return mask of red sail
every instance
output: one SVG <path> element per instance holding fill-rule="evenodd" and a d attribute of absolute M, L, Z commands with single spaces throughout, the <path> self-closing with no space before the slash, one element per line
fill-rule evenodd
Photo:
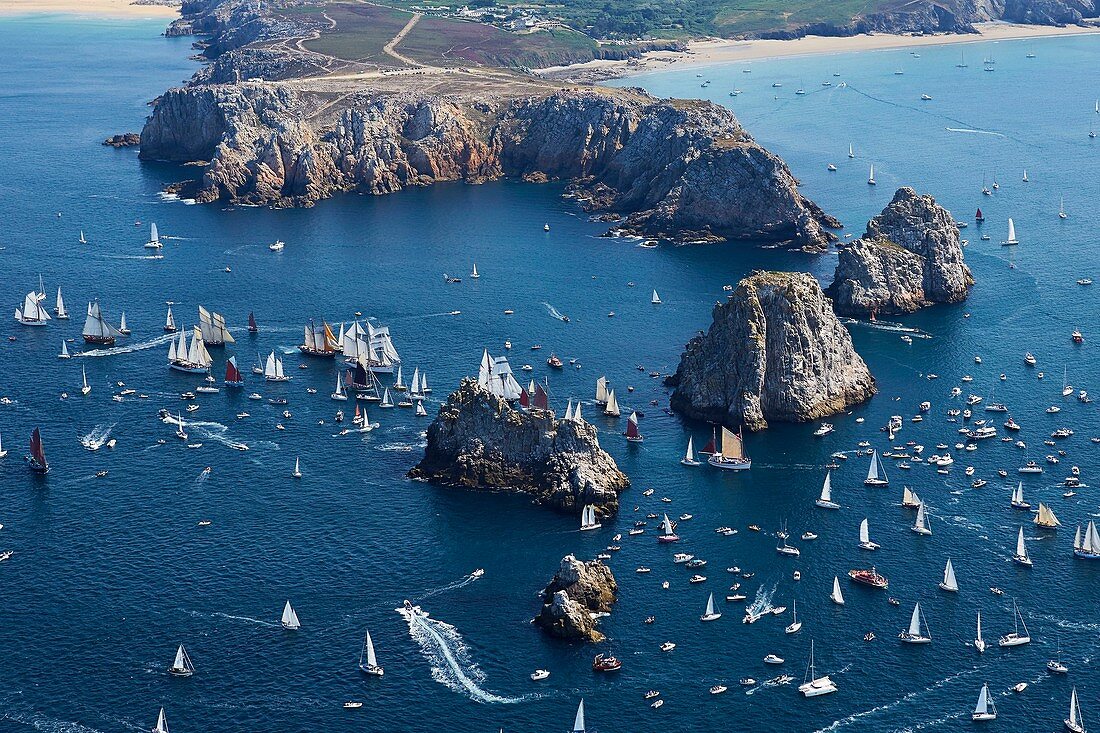
<path fill-rule="evenodd" d="M 707 455 L 712 455 L 716 452 L 717 448 L 716 434 L 716 430 L 712 430 L 712 437 L 700 453 Z"/>
<path fill-rule="evenodd" d="M 242 376 L 236 365 L 235 357 L 231 357 L 226 364 L 225 383 L 238 383 L 243 382 Z"/>
<path fill-rule="evenodd" d="M 33 459 L 43 466 L 47 465 L 45 456 L 39 428 L 33 430 L 30 442 L 30 453 Z"/>
<path fill-rule="evenodd" d="M 248 318 L 248 328 L 250 332 L 254 332 L 258 331 L 258 327 L 254 315 L 254 313 L 250 311 Z"/>
<path fill-rule="evenodd" d="M 636 416 L 633 412 L 628 419 L 625 436 L 629 438 L 639 438 L 640 436 Z"/>
<path fill-rule="evenodd" d="M 530 396 L 526 389 L 521 388 L 521 394 L 519 398 L 519 404 L 524 408 L 530 408 Z"/>
<path fill-rule="evenodd" d="M 537 409 L 548 409 L 548 396 L 542 386 L 537 384 L 535 389 L 534 402 L 534 407 Z"/>
<path fill-rule="evenodd" d="M 975 215 L 975 219 L 978 221 L 983 221 L 984 217 L 980 208 L 978 208 Z"/>

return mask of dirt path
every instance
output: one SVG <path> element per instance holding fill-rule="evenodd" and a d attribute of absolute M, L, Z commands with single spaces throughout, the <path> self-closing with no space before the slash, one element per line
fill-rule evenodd
<path fill-rule="evenodd" d="M 383 51 L 388 55 L 397 60 L 412 67 L 423 67 L 423 65 L 401 54 L 395 50 L 396 46 L 401 42 L 414 27 L 423 15 L 415 12 L 402 29 L 383 47 Z"/>

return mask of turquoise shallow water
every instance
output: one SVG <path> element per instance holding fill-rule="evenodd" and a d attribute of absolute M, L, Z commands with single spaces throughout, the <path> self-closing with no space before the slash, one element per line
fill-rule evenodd
<path fill-rule="evenodd" d="M 381 427 L 362 439 L 333 437 L 332 368 L 313 362 L 281 388 L 250 384 L 247 391 L 286 395 L 294 416 L 279 433 L 275 408 L 225 394 L 203 397 L 190 432 L 204 447 L 187 451 L 155 416 L 195 381 L 164 369 L 165 345 L 67 362 L 54 359 L 63 337 L 78 335 L 79 319 L 37 331 L 1 321 L 0 380 L 0 430 L 10 454 L 0 463 L 0 548 L 16 551 L 0 568 L 0 730 L 101 731 L 148 729 L 163 704 L 174 731 L 429 730 L 564 730 L 583 695 L 592 730 L 757 729 L 779 719 L 789 730 L 958 730 L 985 680 L 998 696 L 1002 727 L 1057 730 L 1074 683 L 1088 715 L 1100 708 L 1096 668 L 1100 567 L 1070 558 L 1071 525 L 1098 514 L 1095 488 L 1063 500 L 1057 482 L 1077 463 L 1087 484 L 1097 484 L 1096 411 L 1070 400 L 1056 417 L 1062 367 L 1079 388 L 1096 385 L 1094 293 L 1073 283 L 1096 273 L 1096 142 L 1086 138 L 1097 81 L 1097 42 L 1079 38 L 967 47 L 968 69 L 956 69 L 957 48 L 796 59 L 705 71 L 708 91 L 694 70 L 630 80 L 664 96 L 708 93 L 732 106 L 757 138 L 788 160 L 808 194 L 857 232 L 903 182 L 934 193 L 963 219 L 981 204 L 992 242 L 970 226 L 967 258 L 980 283 L 967 305 L 932 309 L 905 321 L 934 335 L 906 347 L 893 332 L 855 327 L 852 333 L 882 392 L 818 441 L 807 426 L 780 426 L 747 440 L 755 465 L 745 476 L 677 465 L 689 431 L 701 445 L 709 431 L 648 406 L 665 391 L 636 367 L 671 372 L 684 342 L 706 323 L 722 288 L 756 267 L 806 269 L 827 278 L 836 259 L 739 246 L 643 248 L 606 238 L 550 185 L 447 185 L 380 198 L 347 196 L 304 211 L 232 210 L 162 201 L 156 192 L 186 173 L 97 145 L 108 134 L 140 127 L 148 99 L 192 73 L 187 40 L 160 39 L 158 24 L 5 19 L 0 25 L 0 158 L 2 297 L 13 307 L 41 274 L 50 293 L 60 284 L 74 313 L 96 295 L 112 316 L 125 309 L 136 346 L 159 338 L 165 299 L 189 322 L 198 303 L 222 311 L 236 329 L 253 309 L 264 328 L 256 338 L 238 330 L 237 358 L 249 366 L 257 350 L 291 351 L 307 318 L 349 319 L 357 309 L 390 325 L 406 365 L 427 368 L 439 399 L 476 366 L 484 346 L 498 354 L 511 338 L 513 362 L 549 378 L 555 402 L 590 397 L 598 374 L 637 389 L 622 404 L 645 410 L 643 445 L 627 447 L 619 423 L 596 418 L 603 443 L 633 480 L 623 515 L 591 534 L 516 497 L 452 492 L 405 481 L 427 426 L 405 411 L 372 411 Z M 850 458 L 833 478 L 840 513 L 813 509 L 828 454 L 865 439 L 886 446 L 876 426 L 931 399 L 933 417 L 900 433 L 929 447 L 956 439 L 943 417 L 953 384 L 1008 402 L 1030 450 L 990 441 L 960 457 L 946 478 L 921 465 L 904 477 L 929 503 L 934 536 L 917 538 L 900 501 L 902 474 L 890 464 L 890 489 L 864 490 L 865 458 Z M 614 677 L 594 677 L 588 665 L 595 650 L 549 641 L 529 626 L 539 589 L 567 551 L 590 558 L 633 524 L 635 508 L 693 514 L 679 548 L 658 547 L 651 536 L 625 537 L 613 561 L 623 597 L 603 627 L 626 668 Z M 1025 529 L 1036 567 L 1024 572 L 1007 561 L 1020 520 L 996 471 L 1051 452 L 1040 441 L 1060 424 L 1075 428 L 1062 464 L 1025 482 L 1030 499 L 1049 501 L 1066 526 L 1052 535 Z M 742 588 L 799 610 L 803 631 L 784 636 L 788 616 L 743 627 L 738 606 L 714 624 L 698 624 L 708 591 L 723 596 L 734 563 L 756 574 Z M 827 601 L 832 576 L 871 562 L 854 544 L 863 517 L 883 547 L 873 558 L 903 606 L 844 582 L 845 608 Z M 840 693 L 803 701 L 790 686 L 741 691 L 737 678 L 803 674 L 810 637 Z M 1011 626 L 1011 595 L 1018 598 L 1036 642 L 1028 647 L 979 655 L 964 645 L 980 608 L 990 640 Z M 18 458 L 33 426 L 41 425 L 54 470 L 44 482 L 31 479 Z M 919 599 L 936 640 L 927 648 L 900 647 L 893 638 Z M 775 555 L 772 535 L 786 521 L 795 537 L 808 528 L 821 534 L 796 561 Z M 387 676 L 365 681 L 355 668 L 363 630 L 371 631 Z M 669 558 L 676 549 L 706 557 L 708 582 L 696 586 Z M 444 623 L 411 629 L 393 610 L 407 597 Z M 199 671 L 183 682 L 162 673 L 182 640 Z M 147 223 L 154 220 L 169 238 L 162 261 L 142 260 Z M 110 425 L 119 447 L 86 452 L 77 438 Z M 304 629 L 291 635 L 276 625 L 287 597 L 297 608 Z M 935 587 L 950 556 L 963 590 L 949 597 Z M 1047 678 L 1042 666 L 1061 643 L 1070 677 Z M 1022 244 L 1012 252 L 996 245 L 1013 215 Z M 554 374 L 543 366 L 550 350 L 583 366 Z M 476 260 L 482 279 L 446 286 L 442 272 L 465 274 Z M 117 379 L 151 396 L 111 401 Z M 75 396 L 83 364 L 94 390 L 86 399 Z M 667 704 L 653 712 L 641 697 L 658 688 Z M 983 175 L 1002 183 L 993 198 L 979 195 Z M 773 651 L 788 660 L 780 671 L 759 661 Z M 971 491 L 964 465 L 991 483 Z M 537 666 L 553 671 L 545 684 L 526 679 Z M 1069 331 L 1083 327 L 1087 344 L 1072 348 Z M 983 74 L 980 60 L 992 51 L 998 71 Z M 1033 685 L 1019 698 L 1005 691 L 1024 679 Z M 724 697 L 706 693 L 715 681 L 731 684 Z M 1036 370 L 1021 363 L 1027 348 L 1040 358 Z M 720 524 L 741 529 L 733 538 L 713 534 Z M 277 237 L 288 243 L 280 256 L 265 249 Z M 873 159 L 879 186 L 863 183 Z M 225 441 L 245 441 L 250 452 L 231 451 Z M 296 455 L 306 476 L 288 478 Z M 1071 217 L 1055 217 L 1061 195 Z"/>

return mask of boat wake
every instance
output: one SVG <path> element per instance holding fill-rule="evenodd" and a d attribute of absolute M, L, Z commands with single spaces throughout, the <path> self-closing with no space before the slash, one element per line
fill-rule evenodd
<path fill-rule="evenodd" d="M 932 334 L 926 332 L 914 327 L 909 327 L 897 322 L 879 321 L 865 321 L 849 318 L 844 318 L 840 320 L 846 325 L 856 325 L 882 331 L 907 334 L 915 338 L 929 339 L 933 338 Z"/>
<path fill-rule="evenodd" d="M 747 690 L 745 694 L 750 695 L 754 694 L 759 691 L 764 689 L 768 689 L 784 685 L 788 685 L 792 680 L 787 676 L 781 676 L 763 682 Z"/>
<path fill-rule="evenodd" d="M 408 622 L 410 636 L 418 643 L 425 658 L 431 663 L 433 679 L 477 702 L 511 704 L 523 701 L 525 697 L 505 697 L 486 691 L 480 685 L 485 681 L 485 675 L 470 657 L 469 650 L 456 628 L 444 622 L 430 618 L 422 612 L 402 608 L 397 610 Z"/>
<path fill-rule="evenodd" d="M 858 722 L 863 719 L 904 705 L 935 690 L 939 689 L 952 682 L 963 677 L 970 676 L 981 670 L 977 667 L 951 675 L 924 688 L 910 692 L 893 702 L 877 706 L 864 711 L 858 712 L 835 721 L 828 726 L 819 729 L 814 733 L 827 733 L 841 729 Z"/>
<path fill-rule="evenodd" d="M 233 615 L 220 612 L 212 612 L 210 613 L 193 611 L 188 612 L 193 616 L 207 618 L 217 618 L 234 621 L 238 621 L 269 628 L 280 628 L 279 623 L 262 620 L 244 616 Z"/>
<path fill-rule="evenodd" d="M 86 351 L 75 351 L 71 353 L 73 358 L 90 357 L 103 357 L 136 352 L 146 350 L 167 343 L 175 337 L 173 334 L 166 334 L 143 342 L 122 346 L 113 347 L 105 349 L 98 349 Z"/>
<path fill-rule="evenodd" d="M 420 598 L 425 599 L 430 598 L 439 594 L 464 587 L 483 577 L 485 570 L 478 569 L 458 580 L 436 589 L 430 590 L 423 594 Z"/>
<path fill-rule="evenodd" d="M 752 602 L 746 609 L 746 614 L 756 617 L 760 617 L 770 612 L 773 608 L 772 601 L 774 594 L 777 589 L 777 583 L 773 583 L 770 589 L 766 589 L 763 585 L 757 589 L 756 595 Z"/>
<path fill-rule="evenodd" d="M 95 451 L 101 448 L 108 440 L 115 423 L 109 425 L 97 425 L 87 434 L 79 438 L 81 445 L 86 449 L 90 451 Z"/>
<path fill-rule="evenodd" d="M 945 127 L 947 131 L 960 133 L 988 135 L 1002 137 L 1008 137 L 1001 133 L 993 131 L 968 128 L 959 128 Z"/>
<path fill-rule="evenodd" d="M 377 446 L 377 450 L 388 452 L 410 452 L 414 450 L 414 445 L 403 443 L 387 443 Z"/>
<path fill-rule="evenodd" d="M 102 733 L 97 729 L 87 726 L 75 721 L 66 721 L 49 717 L 37 712 L 22 714 L 8 709 L 0 713 L 0 721 L 10 721 L 18 725 L 27 727 L 27 729 L 44 733 Z"/>
<path fill-rule="evenodd" d="M 184 420 L 185 430 L 191 431 L 204 440 L 215 442 L 237 450 L 247 450 L 249 447 L 247 443 L 233 440 L 228 437 L 229 430 L 228 426 L 217 422 L 209 421 L 188 421 Z M 164 415 L 160 420 L 164 423 L 170 425 L 180 425 L 179 417 L 169 414 Z"/>
<path fill-rule="evenodd" d="M 545 307 L 549 315 L 557 320 L 566 321 L 566 317 L 561 313 L 553 306 L 547 302 L 542 303 Z"/>

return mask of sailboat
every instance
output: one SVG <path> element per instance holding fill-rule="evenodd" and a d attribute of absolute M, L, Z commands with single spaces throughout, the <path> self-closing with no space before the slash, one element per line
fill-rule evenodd
<path fill-rule="evenodd" d="M 854 151 L 852 143 L 850 143 L 849 148 L 848 154 L 848 158 L 852 159 L 855 158 Z"/>
<path fill-rule="evenodd" d="M 652 292 L 651 301 L 652 304 L 661 304 L 662 302 L 655 288 Z"/>
<path fill-rule="evenodd" d="M 378 665 L 375 651 L 372 639 L 368 630 L 365 635 L 364 643 L 359 663 L 359 669 L 366 674 L 380 677 L 384 675 L 384 669 Z"/>
<path fill-rule="evenodd" d="M 68 320 L 69 316 L 64 303 L 60 286 L 57 288 L 57 293 L 55 301 L 54 313 L 59 320 Z"/>
<path fill-rule="evenodd" d="M 797 601 L 795 600 L 792 604 L 792 623 L 785 627 L 785 634 L 792 634 L 798 632 L 802 627 L 802 623 L 797 618 Z"/>
<path fill-rule="evenodd" d="M 2 458 L 6 457 L 7 453 L 7 451 L 3 449 L 2 444 L 2 435 L 0 435 L 0 458 Z"/>
<path fill-rule="evenodd" d="M 472 269 L 470 276 L 473 279 L 477 279 L 481 277 L 477 269 L 476 263 L 474 263 Z"/>
<path fill-rule="evenodd" d="M 36 427 L 32 432 L 29 445 L 29 454 L 25 456 L 25 460 L 32 472 L 40 474 L 47 474 L 50 469 L 49 461 L 45 457 L 43 444 L 39 428 Z"/>
<path fill-rule="evenodd" d="M 997 719 L 997 711 L 993 699 L 990 694 L 988 684 L 983 684 L 974 710 L 971 717 L 973 721 L 988 721 Z"/>
<path fill-rule="evenodd" d="M 123 334 L 117 329 L 106 321 L 97 299 L 88 304 L 86 320 L 82 332 L 85 343 L 97 345 L 105 345 L 109 346 L 115 344 L 116 337 Z"/>
<path fill-rule="evenodd" d="M 1010 647 L 1028 644 L 1031 640 L 1027 627 L 1015 601 L 1013 599 L 1014 619 L 1014 631 L 1001 637 L 998 641 L 999 647 Z M 1022 625 L 1023 632 L 1020 631 Z"/>
<path fill-rule="evenodd" d="M 123 311 L 120 316 L 120 324 L 118 330 L 121 335 L 127 336 L 131 334 L 131 330 L 127 326 L 125 312 Z"/>
<path fill-rule="evenodd" d="M 943 580 L 938 585 L 942 590 L 950 592 L 958 592 L 958 586 L 952 562 L 948 559 L 945 567 Z"/>
<path fill-rule="evenodd" d="M 867 475 L 864 481 L 864 485 L 869 486 L 887 486 L 889 481 L 876 449 L 872 453 L 871 459 Z"/>
<path fill-rule="evenodd" d="M 1067 214 L 1064 207 L 1064 197 L 1060 197 L 1060 202 L 1059 211 L 1058 215 L 1060 219 L 1067 219 Z"/>
<path fill-rule="evenodd" d="M 899 638 L 903 643 L 918 644 L 926 644 L 931 642 L 931 636 L 918 601 L 916 604 L 913 611 L 908 629 L 899 634 Z M 922 633 L 922 621 L 923 623 L 925 633 Z"/>
<path fill-rule="evenodd" d="M 62 343 L 62 347 L 61 351 L 58 356 L 59 359 L 67 359 L 71 358 L 71 354 L 69 352 L 67 348 L 67 344 L 64 340 Z"/>
<path fill-rule="evenodd" d="M 155 726 L 152 730 L 152 733 L 170 733 L 166 718 L 165 711 L 161 706 Z"/>
<path fill-rule="evenodd" d="M 876 185 L 876 181 L 874 175 L 874 168 L 873 163 L 870 166 L 869 176 L 867 181 L 868 185 Z"/>
<path fill-rule="evenodd" d="M 82 229 L 81 228 L 79 235 L 79 239 L 78 241 L 82 244 L 87 244 L 87 239 L 86 241 L 85 235 Z"/>
<path fill-rule="evenodd" d="M 249 333 L 258 333 L 259 329 L 253 312 L 250 310 L 248 317 L 248 324 L 247 328 Z"/>
<path fill-rule="evenodd" d="M 1086 733 L 1075 686 L 1074 686 L 1071 693 L 1069 715 L 1064 721 L 1065 729 L 1071 733 Z"/>
<path fill-rule="evenodd" d="M 1023 172 L 1022 181 L 1025 182 L 1029 182 L 1029 180 L 1026 169 L 1024 169 Z"/>
<path fill-rule="evenodd" d="M 235 339 L 228 330 L 224 317 L 219 313 L 208 311 L 202 306 L 198 306 L 199 326 L 203 341 L 206 346 L 222 346 L 235 343 Z"/>
<path fill-rule="evenodd" d="M 321 357 L 334 357 L 342 345 L 333 332 L 330 325 L 324 320 L 319 328 L 312 319 L 309 325 L 304 327 L 304 336 L 303 343 L 298 346 L 299 351 L 305 355 Z"/>
<path fill-rule="evenodd" d="M 608 381 L 605 376 L 601 376 L 596 380 L 595 397 L 595 402 L 598 404 L 607 404 L 609 395 L 608 390 Z"/>
<path fill-rule="evenodd" d="M 840 508 L 840 505 L 832 500 L 831 495 L 831 472 L 827 472 L 826 476 L 824 480 L 819 498 L 814 502 L 817 507 L 836 510 Z"/>
<path fill-rule="evenodd" d="M 981 653 L 985 651 L 987 644 L 982 635 L 981 614 L 980 609 L 977 613 L 977 618 L 976 637 L 973 643 L 974 647 Z"/>
<path fill-rule="evenodd" d="M 335 391 L 330 396 L 331 399 L 337 401 L 346 401 L 348 397 L 344 387 L 343 381 L 339 373 L 337 374 Z"/>
<path fill-rule="evenodd" d="M 168 674 L 179 677 L 189 677 L 193 675 L 195 668 L 183 644 L 179 644 L 174 660 L 168 670 Z"/>
<path fill-rule="evenodd" d="M 880 545 L 870 540 L 869 533 L 869 522 L 866 517 L 861 523 L 859 529 L 859 548 L 872 551 L 879 549 Z"/>
<path fill-rule="evenodd" d="M 266 381 L 277 382 L 283 382 L 287 381 L 291 378 L 284 373 L 282 360 L 276 357 L 273 349 L 266 361 L 264 369 L 264 377 Z"/>
<path fill-rule="evenodd" d="M 1062 524 L 1047 505 L 1040 501 L 1038 512 L 1033 519 L 1033 523 L 1040 528 L 1049 529 L 1055 529 Z"/>
<path fill-rule="evenodd" d="M 1083 533 L 1079 525 L 1075 534 L 1074 545 L 1074 556 L 1083 559 L 1100 559 L 1100 535 L 1097 531 L 1096 525 L 1094 520 L 1090 520 L 1086 526 Z"/>
<path fill-rule="evenodd" d="M 1012 558 L 1015 563 L 1028 567 L 1032 567 L 1033 563 L 1030 557 L 1025 544 L 1023 528 L 1021 526 L 1019 530 L 1015 553 Z"/>
<path fill-rule="evenodd" d="M 814 647 L 814 641 L 811 639 L 811 650 L 809 662 L 804 683 L 798 687 L 799 691 L 803 696 L 808 698 L 837 692 L 837 688 L 827 674 L 817 678 L 816 674 L 814 656 L 815 652 Z"/>
<path fill-rule="evenodd" d="M 721 618 L 722 614 L 715 609 L 714 596 L 712 591 L 709 596 L 706 608 L 704 614 L 699 618 L 703 622 L 707 622 L 714 621 Z"/>
<path fill-rule="evenodd" d="M 1063 397 L 1069 396 L 1073 394 L 1073 386 L 1068 384 L 1068 366 L 1064 367 L 1064 371 L 1062 393 L 1061 393 Z"/>
<path fill-rule="evenodd" d="M 581 698 L 577 711 L 572 732 L 573 733 L 585 733 L 585 725 L 584 702 Z"/>
<path fill-rule="evenodd" d="M 685 455 L 681 460 L 681 464 L 687 466 L 696 466 L 700 465 L 700 461 L 696 460 L 694 452 L 692 435 L 689 438 Z"/>
<path fill-rule="evenodd" d="M 170 303 L 168 307 L 165 324 L 163 328 L 164 332 L 173 333 L 178 330 L 176 324 Z"/>
<path fill-rule="evenodd" d="M 422 401 L 417 401 L 415 407 L 414 414 L 419 417 L 423 417 L 428 415 Z M 578 407 L 578 414 L 579 412 L 579 405 Z"/>
<path fill-rule="evenodd" d="M 625 434 L 627 441 L 633 443 L 641 443 L 644 439 L 639 430 L 638 425 L 638 417 L 636 412 L 632 412 L 628 418 Z"/>
<path fill-rule="evenodd" d="M 915 533 L 922 535 L 929 536 L 932 534 L 932 530 L 928 524 L 925 511 L 925 506 L 923 502 L 921 502 L 918 507 L 917 513 L 914 524 L 911 530 Z"/>
<path fill-rule="evenodd" d="M 227 387 L 244 387 L 244 382 L 243 375 L 237 365 L 235 356 L 231 356 L 227 361 L 224 382 Z"/>
<path fill-rule="evenodd" d="M 746 470 L 751 468 L 751 459 L 745 455 L 742 437 L 722 426 L 721 450 L 711 455 L 707 461 L 710 465 L 729 470 Z"/>
<path fill-rule="evenodd" d="M 189 346 L 186 337 L 188 332 L 180 331 L 178 339 L 173 338 L 169 343 L 168 364 L 170 369 L 187 373 L 205 373 L 209 371 L 212 365 L 213 361 L 203 342 L 199 327 L 195 326 L 192 331 Z"/>
<path fill-rule="evenodd" d="M 418 366 L 414 370 L 413 378 L 409 387 L 409 398 L 413 400 L 422 400 L 425 396 L 422 390 L 421 377 Z"/>
<path fill-rule="evenodd" d="M 1015 509 L 1028 510 L 1032 507 L 1025 499 L 1021 480 L 1013 491 L 1010 503 L 1011 507 Z"/>
<path fill-rule="evenodd" d="M 679 541 L 679 536 L 675 534 L 672 524 L 667 515 L 664 513 L 661 525 L 661 533 L 657 539 L 659 543 L 670 543 Z"/>
<path fill-rule="evenodd" d="M 296 456 L 294 470 L 291 477 L 297 478 L 301 478 L 303 474 L 302 473 L 300 467 L 300 458 Z"/>
<path fill-rule="evenodd" d="M 83 364 L 82 367 L 82 382 L 81 393 L 86 396 L 90 393 L 91 389 L 86 377 L 86 370 Z"/>
<path fill-rule="evenodd" d="M 281 624 L 284 629 L 293 630 L 299 629 L 301 625 L 298 616 L 288 600 L 284 607 L 281 618 Z"/>
<path fill-rule="evenodd" d="M 979 223 L 984 222 L 985 218 L 979 206 L 976 211 L 975 217 L 975 221 Z M 983 193 L 989 189 L 985 189 L 983 183 Z"/>
<path fill-rule="evenodd" d="M 903 487 L 903 494 L 902 507 L 907 508 L 914 509 L 918 508 L 921 503 L 919 496 L 908 487 Z"/>
<path fill-rule="evenodd" d="M 1004 245 L 1016 245 L 1019 243 L 1016 235 L 1013 219 L 1009 217 L 1008 222 L 1008 238 L 1000 244 Z"/>
<path fill-rule="evenodd" d="M 37 291 L 30 291 L 25 297 L 22 307 L 17 307 L 15 313 L 15 320 L 23 325 L 30 326 L 44 326 L 51 318 L 45 309 L 41 304 L 42 299 Z"/>
<path fill-rule="evenodd" d="M 620 417 L 620 411 L 615 394 L 614 389 L 611 389 L 607 394 L 607 401 L 603 411 L 604 415 L 615 417 Z"/>
<path fill-rule="evenodd" d="M 396 375 L 392 386 L 395 391 L 400 391 L 402 392 L 407 390 L 407 385 L 404 383 L 403 378 L 402 369 L 400 365 L 397 368 Z"/>
<path fill-rule="evenodd" d="M 580 531 L 589 531 L 598 529 L 603 526 L 597 519 L 595 513 L 595 509 L 593 505 L 585 505 L 582 509 Z"/>
<path fill-rule="evenodd" d="M 393 408 L 394 404 L 390 396 L 389 389 L 388 387 L 384 389 L 384 393 L 381 401 L 379 405 L 380 408 Z"/>
<path fill-rule="evenodd" d="M 159 239 L 159 236 L 156 224 L 152 222 L 150 229 L 150 240 L 144 244 L 144 248 L 155 249 L 161 249 L 163 246 Z"/>
<path fill-rule="evenodd" d="M 829 595 L 832 602 L 838 605 L 845 605 L 845 601 L 841 590 L 838 577 L 834 575 L 834 580 L 831 594 Z"/>

